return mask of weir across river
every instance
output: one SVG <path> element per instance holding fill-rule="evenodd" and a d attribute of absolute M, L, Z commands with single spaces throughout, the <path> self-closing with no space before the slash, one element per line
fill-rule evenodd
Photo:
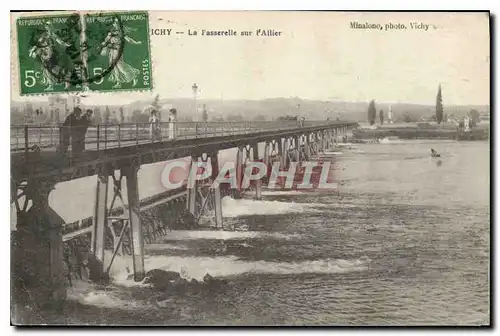
<path fill-rule="evenodd" d="M 40 301 L 59 300 L 65 298 L 64 243 L 84 235 L 90 236 L 90 252 L 92 256 L 91 279 L 97 282 L 104 280 L 115 255 L 126 247 L 133 258 L 133 276 L 136 281 L 143 280 L 146 272 L 144 265 L 144 241 L 152 242 L 155 236 L 164 233 L 164 226 L 146 220 L 146 212 L 158 205 L 169 203 L 161 217 L 170 220 L 188 217 L 196 224 L 207 207 L 213 208 L 215 228 L 224 228 L 221 197 L 228 195 L 238 198 L 243 197 L 241 188 L 226 188 L 222 185 L 207 189 L 219 173 L 218 153 L 221 149 L 238 148 L 234 164 L 236 176 L 241 178 L 246 162 L 259 161 L 269 166 L 272 161 L 279 161 L 281 167 L 287 167 L 290 162 L 303 162 L 330 146 L 338 135 L 344 135 L 349 129 L 357 127 L 357 123 L 336 121 L 279 121 L 273 122 L 176 122 L 174 133 L 167 123 L 161 124 L 161 134 L 153 139 L 150 135 L 149 124 L 91 125 L 86 132 L 85 151 L 78 153 L 60 151 L 60 139 L 65 130 L 62 126 L 37 126 L 31 125 L 11 126 L 11 201 L 16 207 L 17 223 L 13 243 L 13 277 L 27 291 L 36 294 Z M 211 166 L 211 176 L 205 181 L 197 181 L 194 188 L 183 187 L 143 200 L 139 200 L 137 172 L 142 165 L 188 157 L 193 162 L 201 161 Z M 95 210 L 93 216 L 74 223 L 66 223 L 49 205 L 49 194 L 57 183 L 97 175 L 95 198 Z M 261 194 L 261 183 L 257 180 L 252 188 L 258 200 Z M 122 197 L 122 181 L 126 178 L 127 202 Z M 111 260 L 105 260 L 105 251 L 108 247 L 112 252 Z M 109 188 L 113 188 L 111 206 L 108 201 Z M 259 152 L 259 143 L 265 143 L 264 150 Z"/>

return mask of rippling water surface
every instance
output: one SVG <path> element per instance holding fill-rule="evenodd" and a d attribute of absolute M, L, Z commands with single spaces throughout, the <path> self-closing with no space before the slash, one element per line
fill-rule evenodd
<path fill-rule="evenodd" d="M 280 324 L 361 325 L 399 325 L 486 324 L 489 319 L 489 146 L 483 142 L 456 142 L 396 141 L 382 144 L 345 146 L 329 156 L 334 162 L 340 189 L 330 192 L 302 192 L 266 191 L 262 201 L 224 199 L 225 223 L 233 227 L 235 231 L 173 231 L 160 242 L 147 246 L 146 267 L 178 271 L 186 278 L 202 279 L 206 273 L 228 280 L 228 284 L 216 289 L 191 292 L 159 292 L 126 279 L 125 260 L 118 260 L 113 267 L 114 284 L 103 289 L 82 283 L 68 292 L 75 305 L 59 318 L 63 323 L 120 324 L 274 325 Z M 441 161 L 430 158 L 430 147 L 441 153 Z"/>

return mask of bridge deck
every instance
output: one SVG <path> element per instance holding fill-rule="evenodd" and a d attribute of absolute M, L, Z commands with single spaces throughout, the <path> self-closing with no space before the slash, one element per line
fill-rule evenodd
<path fill-rule="evenodd" d="M 87 150 L 97 150 L 136 145 L 146 143 L 159 142 L 174 138 L 178 140 L 197 138 L 208 138 L 218 136 L 245 134 L 266 130 L 278 130 L 298 127 L 299 123 L 295 121 L 285 121 L 281 122 L 176 122 L 174 135 L 169 128 L 170 123 L 160 123 L 156 133 L 158 137 L 152 140 L 150 124 L 144 123 L 102 124 L 89 126 L 84 139 Z M 62 133 L 70 133 L 70 127 L 57 125 L 13 125 L 11 129 L 11 151 L 15 152 L 29 150 L 35 147 L 40 150 L 56 150 L 61 144 Z M 309 126 L 318 124 L 318 122 L 307 121 L 303 126 Z M 71 152 L 71 146 L 67 149 Z"/>
<path fill-rule="evenodd" d="M 152 140 L 149 136 L 149 128 L 145 128 L 143 124 L 99 125 L 88 129 L 85 141 L 85 151 L 77 154 L 71 152 L 70 147 L 68 152 L 63 154 L 58 150 L 60 143 L 60 134 L 65 131 L 62 126 L 24 126 L 11 128 L 11 176 L 16 180 L 21 180 L 31 176 L 57 176 L 61 180 L 93 175 L 99 165 L 110 164 L 118 168 L 120 161 L 134 159 L 143 164 L 158 162 L 204 152 L 226 149 L 254 142 L 268 141 L 276 138 L 323 130 L 338 127 L 351 127 L 357 124 L 352 122 L 326 121 L 309 121 L 301 125 L 296 122 L 234 123 L 178 123 L 175 138 L 168 138 L 169 132 L 167 123 L 161 125 L 162 138 Z M 131 138 L 130 129 L 137 133 L 137 137 Z M 25 141 L 21 143 L 19 133 L 23 136 Z M 76 172 L 79 167 L 84 169 Z M 22 133 L 18 130 L 25 129 Z M 12 134 L 16 134 L 13 139 Z"/>

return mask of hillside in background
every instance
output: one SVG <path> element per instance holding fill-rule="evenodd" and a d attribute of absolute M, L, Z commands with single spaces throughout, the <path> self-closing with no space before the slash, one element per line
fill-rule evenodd
<path fill-rule="evenodd" d="M 368 102 L 354 102 L 332 101 L 309 100 L 297 98 L 277 98 L 258 100 L 211 100 L 197 99 L 198 112 L 194 112 L 193 99 L 183 98 L 178 99 L 160 99 L 159 103 L 165 110 L 175 106 L 178 112 L 179 120 L 186 120 L 201 119 L 201 109 L 204 104 L 208 111 L 209 120 L 220 118 L 227 120 L 273 120 L 281 116 L 289 115 L 294 116 L 303 116 L 310 120 L 329 118 L 333 120 L 338 117 L 343 120 L 366 121 L 367 115 Z M 414 120 L 431 117 L 434 113 L 435 105 L 425 105 L 402 103 L 376 103 L 377 112 L 381 109 L 387 114 L 391 105 L 393 114 L 398 119 L 405 115 L 409 115 Z M 472 108 L 481 113 L 490 113 L 490 107 L 483 105 L 444 105 L 444 114 L 453 115 L 458 117 L 465 116 Z M 148 100 L 141 100 L 123 106 L 126 119 L 130 120 L 152 102 Z M 11 122 L 20 121 L 27 103 L 11 101 Z M 46 114 L 49 109 L 48 102 L 31 102 L 31 110 L 42 109 Z M 119 110 L 120 105 L 107 105 L 112 113 Z M 87 108 L 97 108 L 92 105 L 83 105 Z M 106 106 L 100 106 L 100 111 L 104 110 Z"/>
<path fill-rule="evenodd" d="M 273 120 L 281 116 L 290 115 L 304 116 L 308 119 L 334 119 L 338 117 L 344 120 L 351 120 L 362 121 L 366 120 L 368 106 L 369 102 L 354 102 L 332 101 L 306 100 L 298 98 L 271 98 L 273 99 L 255 100 L 197 100 L 199 109 L 204 103 L 209 111 L 209 118 L 235 116 L 239 115 L 246 119 L 260 119 Z M 402 103 L 376 103 L 377 110 L 383 109 L 386 114 L 391 106 L 395 117 L 407 114 L 416 119 L 431 117 L 434 113 L 435 106 L 431 105 L 425 105 Z M 180 116 L 194 117 L 195 113 L 192 99 L 160 99 L 160 104 L 167 107 L 173 106 L 177 109 Z M 479 113 L 489 113 L 491 107 L 482 105 L 444 105 L 444 113 L 449 115 L 464 116 L 472 109 L 476 109 Z M 151 103 L 147 101 L 138 101 L 129 105 L 129 109 L 140 109 Z"/>

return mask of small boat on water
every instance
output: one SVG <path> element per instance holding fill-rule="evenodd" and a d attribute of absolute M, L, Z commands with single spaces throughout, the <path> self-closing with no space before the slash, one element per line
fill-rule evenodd
<path fill-rule="evenodd" d="M 438 154 L 435 150 L 431 148 L 431 157 L 441 157 L 440 154 Z"/>

